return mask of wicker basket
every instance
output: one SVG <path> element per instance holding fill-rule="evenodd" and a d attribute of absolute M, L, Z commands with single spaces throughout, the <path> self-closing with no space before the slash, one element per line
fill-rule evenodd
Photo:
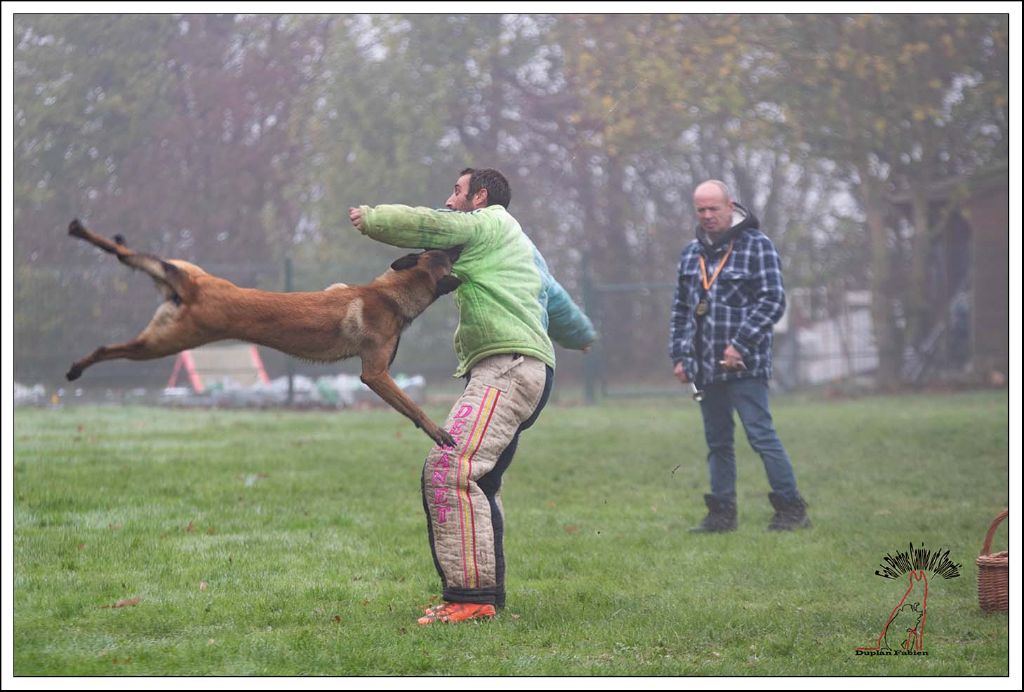
<path fill-rule="evenodd" d="M 991 545 L 994 534 L 999 524 L 1008 517 L 1008 510 L 1004 510 L 993 521 L 987 533 L 981 553 L 977 559 L 978 571 L 978 586 L 979 602 L 981 609 L 987 612 L 1007 612 L 1009 591 L 1008 580 L 1008 551 L 990 554 Z"/>

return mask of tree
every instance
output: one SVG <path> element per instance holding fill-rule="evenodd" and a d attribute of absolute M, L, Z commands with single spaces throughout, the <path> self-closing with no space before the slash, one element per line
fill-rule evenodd
<path fill-rule="evenodd" d="M 600 283 L 675 283 L 675 257 L 693 235 L 692 189 L 705 178 L 723 179 L 733 187 L 735 198 L 757 214 L 787 261 L 787 275 L 797 286 L 819 279 L 823 272 L 814 261 L 814 247 L 831 243 L 837 230 L 838 211 L 831 202 L 840 186 L 831 180 L 829 163 L 813 157 L 785 126 L 774 97 L 785 75 L 771 38 L 784 20 L 774 16 L 588 15 L 561 19 L 552 31 L 561 58 L 560 71 L 567 88 L 547 99 L 558 102 L 563 114 L 559 129 L 549 136 L 575 168 L 567 187 L 576 191 L 577 212 L 586 231 L 577 236 Z M 607 298 L 605 332 L 610 367 L 618 371 L 649 370 L 650 358 L 663 357 L 667 335 L 665 295 L 656 291 L 645 295 L 634 293 Z"/>
<path fill-rule="evenodd" d="M 1007 159 L 1008 94 L 1005 67 L 1008 63 L 1008 22 L 1004 15 L 825 15 L 798 17 L 780 37 L 789 85 L 779 103 L 788 124 L 820 156 L 833 160 L 852 178 L 869 233 L 873 322 L 880 356 L 879 384 L 885 386 L 898 381 L 904 343 L 917 343 L 935 317 L 925 290 L 929 246 L 942 227 L 942 216 L 929 209 L 930 191 L 953 180 L 963 183 L 975 172 Z M 900 233 L 898 200 L 909 201 L 910 217 Z"/>
<path fill-rule="evenodd" d="M 297 233 L 302 216 L 300 174 L 306 154 L 298 127 L 303 91 L 312 81 L 323 53 L 317 18 L 134 15 L 21 15 L 16 28 L 16 241 L 18 302 L 34 314 L 22 314 L 15 335 L 19 371 L 45 372 L 52 381 L 81 345 L 108 342 L 143 325 L 153 306 L 131 298 L 142 277 L 125 276 L 123 268 L 97 259 L 94 250 L 69 240 L 64 230 L 72 217 L 79 217 L 102 234 L 124 233 L 133 247 L 171 257 L 198 259 L 209 269 L 247 285 L 280 284 L 280 258 Z M 41 304 L 42 295 L 71 295 L 70 299 Z"/>

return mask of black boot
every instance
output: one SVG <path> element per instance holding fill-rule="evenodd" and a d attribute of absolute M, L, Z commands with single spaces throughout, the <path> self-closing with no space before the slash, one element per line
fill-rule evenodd
<path fill-rule="evenodd" d="M 796 500 L 787 501 L 775 492 L 769 494 L 770 501 L 775 510 L 775 514 L 767 529 L 773 531 L 785 531 L 800 528 L 808 528 L 812 525 L 806 514 L 806 503 L 798 494 Z"/>
<path fill-rule="evenodd" d="M 709 511 L 700 525 L 689 529 L 690 532 L 703 533 L 710 533 L 734 531 L 737 527 L 737 510 L 735 502 L 723 501 L 708 493 L 704 498 Z"/>

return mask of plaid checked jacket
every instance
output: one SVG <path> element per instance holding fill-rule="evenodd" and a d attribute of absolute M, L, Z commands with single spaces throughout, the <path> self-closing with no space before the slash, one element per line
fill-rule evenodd
<path fill-rule="evenodd" d="M 785 296 L 779 256 L 771 240 L 759 230 L 757 218 L 737 204 L 735 210 L 745 217 L 733 226 L 716 245 L 711 246 L 702 232 L 682 252 L 678 268 L 678 280 L 672 311 L 670 354 L 674 364 L 682 362 L 688 377 L 700 387 L 713 383 L 748 378 L 771 376 L 772 328 L 785 311 Z M 709 278 L 728 249 L 730 240 L 734 241 L 732 252 L 717 279 L 706 293 L 709 305 L 707 314 L 698 318 L 694 311 L 704 292 L 699 259 L 703 252 Z M 742 354 L 746 370 L 727 371 L 719 364 L 725 349 L 730 343 Z M 697 344 L 697 320 L 704 320 Z"/>

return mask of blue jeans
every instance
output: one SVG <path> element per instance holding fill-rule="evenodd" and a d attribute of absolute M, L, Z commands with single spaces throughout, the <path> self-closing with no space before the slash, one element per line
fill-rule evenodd
<path fill-rule="evenodd" d="M 771 488 L 787 502 L 794 501 L 799 497 L 791 462 L 774 428 L 768 405 L 768 384 L 764 378 L 751 378 L 711 384 L 706 387 L 701 405 L 707 445 L 709 449 L 708 460 L 712 495 L 723 501 L 734 503 L 736 498 L 736 468 L 734 446 L 734 428 L 733 409 L 738 413 L 751 447 L 761 456 Z"/>

